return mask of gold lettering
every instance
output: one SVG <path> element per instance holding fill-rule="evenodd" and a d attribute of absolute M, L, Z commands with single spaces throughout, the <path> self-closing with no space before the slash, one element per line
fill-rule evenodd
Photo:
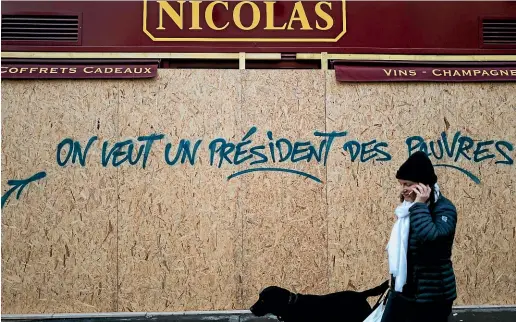
<path fill-rule="evenodd" d="M 200 18 L 199 20 L 200 14 L 200 5 L 202 1 L 190 1 L 190 2 L 192 6 L 192 26 L 188 29 L 191 30 L 202 30 L 202 28 L 200 26 Z"/>
<path fill-rule="evenodd" d="M 70 73 L 74 74 L 75 73 L 77 72 L 77 68 L 73 67 L 71 68 L 70 69 Z"/>
<path fill-rule="evenodd" d="M 149 73 L 150 75 L 151 71 L 151 68 L 145 68 L 145 73 Z"/>
<path fill-rule="evenodd" d="M 461 76 L 460 72 L 458 70 L 454 70 L 453 76 L 455 77 L 456 76 Z"/>
<path fill-rule="evenodd" d="M 491 70 L 490 73 L 491 76 L 499 76 L 499 74 L 497 70 Z"/>
<path fill-rule="evenodd" d="M 57 73 L 57 68 L 51 68 L 50 71 L 50 73 L 55 74 Z"/>
<path fill-rule="evenodd" d="M 313 30 L 310 25 L 304 9 L 303 5 L 301 1 L 297 1 L 294 7 L 288 26 L 287 30 L 294 30 L 293 26 L 292 28 L 292 23 L 295 21 L 300 21 L 302 26 L 300 30 Z"/>
<path fill-rule="evenodd" d="M 21 67 L 23 68 L 20 68 L 20 73 L 22 73 L 28 70 L 29 69 L 25 67 Z"/>
<path fill-rule="evenodd" d="M 130 68 L 126 68 L 124 72 L 125 73 L 132 73 L 132 70 Z"/>
<path fill-rule="evenodd" d="M 135 68 L 134 71 L 135 74 L 141 74 L 143 69 L 144 68 Z"/>
<path fill-rule="evenodd" d="M 170 18 L 171 18 L 178 28 L 182 30 L 183 28 L 183 5 L 185 1 L 177 1 L 178 4 L 179 2 L 180 9 L 180 13 L 176 13 L 178 12 L 166 1 L 164 1 L 158 0 L 159 6 L 159 26 L 156 28 L 159 30 L 166 30 L 163 26 L 163 11 L 165 11 Z"/>
<path fill-rule="evenodd" d="M 260 11 L 258 6 L 253 2 L 248 1 L 244 1 L 237 4 L 233 12 L 233 18 L 236 25 L 239 29 L 248 31 L 249 30 L 255 29 L 258 25 L 260 20 Z M 241 21 L 241 9 L 244 4 L 247 4 L 251 6 L 253 12 L 252 17 L 253 17 L 251 25 L 248 27 L 243 26 L 243 25 Z"/>
<path fill-rule="evenodd" d="M 438 76 L 439 77 L 443 75 L 441 74 L 437 74 L 437 72 L 441 70 L 437 69 L 434 69 L 433 68 L 432 73 L 434 76 Z"/>
<path fill-rule="evenodd" d="M 38 68 L 34 67 L 31 67 L 29 71 L 29 73 L 32 73 L 38 71 Z"/>
<path fill-rule="evenodd" d="M 485 70 L 482 71 L 482 76 L 489 76 L 489 73 Z"/>
<path fill-rule="evenodd" d="M 101 68 L 97 68 L 94 73 L 103 73 Z"/>
<path fill-rule="evenodd" d="M 326 22 L 326 26 L 322 27 L 320 26 L 318 21 L 316 21 L 316 28 L 319 30 L 328 30 L 332 28 L 334 23 L 332 16 L 321 8 L 323 6 L 321 5 L 326 5 L 331 11 L 332 7 L 332 6 L 331 2 L 318 2 L 316 6 L 315 11 L 316 15 L 322 19 Z"/>
<path fill-rule="evenodd" d="M 500 72 L 502 77 L 503 76 L 508 76 L 509 74 L 510 73 L 506 70 L 502 70 Z"/>
<path fill-rule="evenodd" d="M 9 73 L 18 73 L 18 68 L 12 67 L 13 68 L 9 68 Z"/>
<path fill-rule="evenodd" d="M 218 4 L 222 4 L 226 9 L 230 9 L 227 2 L 219 1 L 215 1 L 208 4 L 208 5 L 205 12 L 205 18 L 208 26 L 213 30 L 223 30 L 227 28 L 229 26 L 229 22 L 228 22 L 222 27 L 217 27 L 214 22 L 213 19 L 213 12 L 214 6 Z"/>
<path fill-rule="evenodd" d="M 105 71 L 103 72 L 111 74 L 113 73 L 113 68 L 105 68 Z"/>
<path fill-rule="evenodd" d="M 277 1 L 265 1 L 266 9 L 266 25 L 264 29 L 265 30 L 285 30 L 286 26 L 286 23 L 283 24 L 283 26 L 279 27 L 274 26 L 274 5 Z"/>
<path fill-rule="evenodd" d="M 516 70 L 512 70 L 510 71 L 511 75 L 512 76 L 516 76 Z"/>
<path fill-rule="evenodd" d="M 451 71 L 447 70 L 446 70 L 443 72 L 444 76 L 451 76 Z"/>
<path fill-rule="evenodd" d="M 40 73 L 47 73 L 48 69 L 49 68 L 40 68 Z"/>
<path fill-rule="evenodd" d="M 9 67 L 2 66 L 1 69 L 1 73 L 3 73 L 7 72 L 7 68 Z"/>
<path fill-rule="evenodd" d="M 406 70 L 399 70 L 399 76 L 407 76 L 408 74 Z"/>
<path fill-rule="evenodd" d="M 409 71 L 410 75 L 411 76 L 416 76 L 417 74 L 415 70 L 411 70 Z"/>
<path fill-rule="evenodd" d="M 121 68 L 115 68 L 115 73 L 122 73 L 122 72 Z"/>
<path fill-rule="evenodd" d="M 481 71 L 479 70 L 474 70 L 474 72 L 473 70 L 474 76 L 478 76 L 476 75 L 481 73 Z"/>
<path fill-rule="evenodd" d="M 383 70 L 387 76 L 391 76 L 390 75 L 392 71 L 392 69 L 388 70 L 388 71 L 384 69 Z"/>
<path fill-rule="evenodd" d="M 89 71 L 90 68 L 93 69 L 93 68 L 94 67 L 86 67 L 83 69 L 84 73 L 90 74 L 88 73 L 93 73 L 93 70 L 91 71 Z"/>
<path fill-rule="evenodd" d="M 61 67 L 63 68 L 59 68 L 61 69 L 61 73 L 63 73 L 64 74 L 68 68 L 64 67 Z"/>
<path fill-rule="evenodd" d="M 462 70 L 462 76 L 471 76 L 471 72 L 473 71 L 469 70 Z"/>

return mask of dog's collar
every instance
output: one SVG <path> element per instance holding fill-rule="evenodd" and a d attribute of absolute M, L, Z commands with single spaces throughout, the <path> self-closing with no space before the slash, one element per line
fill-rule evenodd
<path fill-rule="evenodd" d="M 290 293 L 289 298 L 288 305 L 291 305 L 296 304 L 296 303 L 298 299 L 298 294 L 296 293 Z"/>
<path fill-rule="evenodd" d="M 289 295 L 289 298 L 287 306 L 293 305 L 297 303 L 298 297 L 299 297 L 297 293 L 292 293 L 292 291 Z M 285 321 L 284 319 L 284 315 L 277 315 L 277 319 L 280 321 Z M 285 312 L 287 316 L 289 314 Z"/>

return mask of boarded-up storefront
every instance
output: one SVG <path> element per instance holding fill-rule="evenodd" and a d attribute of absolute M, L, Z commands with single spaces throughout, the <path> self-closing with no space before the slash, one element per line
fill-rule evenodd
<path fill-rule="evenodd" d="M 219 310 L 248 309 L 264 286 L 276 284 L 297 292 L 320 294 L 346 289 L 359 290 L 376 286 L 388 278 L 386 247 L 398 198 L 395 170 L 413 151 L 427 151 L 436 168 L 442 193 L 457 205 L 459 219 L 453 257 L 458 283 L 457 305 L 516 304 L 516 226 L 515 207 L 516 81 L 515 50 L 504 49 L 505 56 L 477 53 L 448 58 L 436 55 L 402 57 L 400 63 L 388 55 L 300 54 L 292 61 L 321 63 L 318 69 L 249 69 L 249 65 L 283 60 L 279 52 L 197 56 L 235 63 L 242 69 L 168 68 L 180 63 L 170 54 L 113 54 L 42 52 L 33 55 L 3 48 L 2 91 L 2 314 L 80 312 Z M 198 60 L 190 52 L 187 64 Z M 348 19 L 347 32 L 354 35 Z"/>

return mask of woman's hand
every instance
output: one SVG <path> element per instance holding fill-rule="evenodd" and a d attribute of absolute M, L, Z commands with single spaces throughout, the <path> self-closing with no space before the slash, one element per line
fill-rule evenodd
<path fill-rule="evenodd" d="M 412 186 L 413 190 L 416 194 L 415 202 L 426 203 L 430 196 L 431 190 L 430 186 L 419 183 L 419 184 Z"/>

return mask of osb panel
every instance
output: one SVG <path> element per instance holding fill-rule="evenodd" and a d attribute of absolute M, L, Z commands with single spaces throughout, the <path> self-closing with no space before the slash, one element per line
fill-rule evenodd
<path fill-rule="evenodd" d="M 7 181 L 13 179 L 26 179 L 38 172 L 45 170 L 47 177 L 27 185 L 18 201 L 12 194 L 2 210 L 2 314 L 17 313 L 95 312 L 116 310 L 116 170 L 102 168 L 100 164 L 101 152 L 98 144 L 94 144 L 88 153 L 86 167 L 70 164 L 63 168 L 57 165 L 56 150 L 60 141 L 68 137 L 85 143 L 92 135 L 97 135 L 99 140 L 108 139 L 115 135 L 115 120 L 117 100 L 117 83 L 108 81 L 89 82 L 53 81 L 38 82 L 30 81 L 2 81 L 2 195 L 8 190 Z"/>
<path fill-rule="evenodd" d="M 262 288 L 273 283 L 298 292 L 320 294 L 343 289 L 364 289 L 377 285 L 388 277 L 385 248 L 393 223 L 398 189 L 394 174 L 407 155 L 406 137 L 417 135 L 436 141 L 444 130 L 450 142 L 457 131 L 475 141 L 504 140 L 516 144 L 516 87 L 509 84 L 337 84 L 332 70 L 325 75 L 320 71 L 210 71 L 162 70 L 157 81 L 94 81 L 2 82 L 2 190 L 5 194 L 8 179 L 21 179 L 46 170 L 47 177 L 26 187 L 18 201 L 13 194 L 2 211 L 2 313 L 217 310 L 249 308 Z M 480 162 L 446 157 L 436 162 L 462 167 L 480 179 L 480 185 L 453 168 L 437 168 L 441 189 L 459 208 L 459 225 L 453 254 L 459 287 L 458 304 L 514 304 L 516 300 L 516 219 L 512 215 L 516 197 L 514 165 L 494 164 L 504 157 L 490 146 L 496 158 Z M 265 132 L 272 131 L 274 142 L 283 137 L 293 142 L 309 141 L 316 147 L 322 140 L 314 136 L 314 131 L 347 131 L 347 136 L 334 141 L 326 168 L 321 162 L 270 162 L 253 166 L 246 162 L 237 166 L 226 163 L 219 169 L 210 165 L 209 142 L 220 137 L 237 144 L 252 126 L 258 127 L 249 147 L 270 144 Z M 101 166 L 103 142 L 107 141 L 106 155 L 116 142 L 156 133 L 166 136 L 153 144 L 144 170 L 141 159 L 135 164 Z M 56 163 L 56 145 L 67 136 L 85 144 L 92 135 L 99 136 L 88 155 L 85 168 L 77 164 L 61 168 Z M 389 144 L 379 148 L 393 156 L 389 162 L 351 160 L 350 153 L 341 147 L 351 139 L 364 144 L 373 140 Z M 171 142 L 174 157 L 181 139 L 202 140 L 195 163 L 167 165 L 164 158 L 166 144 Z M 264 166 L 302 171 L 322 179 L 323 184 L 290 173 L 253 172 L 227 180 L 228 176 L 244 169 Z M 119 279 L 117 304 L 116 275 Z"/>
<path fill-rule="evenodd" d="M 507 84 L 355 84 L 336 83 L 333 72 L 327 72 L 327 130 L 348 130 L 348 139 L 367 143 L 374 139 L 388 143 L 386 150 L 393 158 L 389 161 L 351 162 L 349 152 L 341 150 L 347 140 L 341 140 L 341 149 L 333 151 L 328 164 L 329 252 L 330 286 L 332 290 L 347 288 L 363 289 L 376 285 L 388 277 L 387 255 L 385 249 L 394 220 L 394 209 L 397 203 L 398 186 L 395 177 L 395 172 L 408 155 L 406 138 L 416 135 L 437 142 L 443 132 L 447 132 L 450 144 L 457 131 L 477 142 L 489 140 L 515 142 L 516 107 L 515 85 Z M 449 164 L 469 171 L 480 179 L 479 185 L 456 169 L 436 167 L 441 190 L 458 208 L 459 219 L 453 259 L 458 281 L 458 304 L 512 304 L 516 302 L 516 250 L 509 246 L 515 242 L 516 220 L 512 215 L 515 202 L 514 186 L 516 178 L 513 165 L 494 164 L 504 157 L 491 144 L 489 152 L 495 154 L 495 158 L 474 163 L 473 150 L 465 152 L 472 160 L 461 157 L 455 162 L 455 155 L 438 159 L 432 157 L 433 164 Z M 513 159 L 515 152 L 508 152 Z"/>
<path fill-rule="evenodd" d="M 494 163 L 504 159 L 498 151 L 488 146 L 489 152 L 495 154 L 495 158 L 480 163 L 460 162 L 480 178 L 481 184 L 477 185 L 455 171 L 447 169 L 445 173 L 449 180 L 446 184 L 449 196 L 456 204 L 459 209 L 460 222 L 458 228 L 454 257 L 457 273 L 459 292 L 458 304 L 516 304 L 516 250 L 514 246 L 516 241 L 516 219 L 514 215 L 516 176 L 514 165 L 503 165 Z M 477 140 L 504 140 L 516 144 L 516 86 L 512 84 L 485 84 L 481 85 L 460 86 L 456 85 L 448 88 L 450 98 L 444 105 L 446 110 L 445 114 L 451 124 L 455 123 L 458 130 Z M 506 151 L 514 161 L 516 153 Z"/>
<path fill-rule="evenodd" d="M 243 267 L 241 276 L 243 283 L 243 307 L 248 308 L 257 298 L 259 291 L 269 285 L 278 285 L 296 292 L 323 294 L 328 291 L 327 256 L 326 188 L 324 184 L 294 174 L 274 172 L 253 172 L 237 178 L 242 184 L 238 199 L 238 209 L 243 218 Z M 268 145 L 267 131 L 272 131 L 274 144 L 279 138 L 286 138 L 293 143 L 297 141 L 309 141 L 318 146 L 320 139 L 314 136 L 314 131 L 324 131 L 324 74 L 320 71 L 244 71 L 242 78 L 242 106 L 238 121 L 240 133 L 245 133 L 251 126 L 257 126 L 258 130 L 253 139 L 253 145 Z M 269 163 L 251 166 L 249 168 L 262 167 L 287 168 L 306 172 L 326 181 L 325 169 L 322 163 L 301 161 L 296 163 L 290 161 L 271 163 L 269 150 L 264 151 L 269 157 Z"/>
<path fill-rule="evenodd" d="M 210 166 L 209 143 L 212 139 L 219 137 L 230 139 L 235 135 L 235 111 L 240 108 L 240 77 L 238 71 L 224 70 L 207 71 L 161 70 L 158 80 L 137 82 L 131 81 L 122 82 L 120 88 L 120 135 L 122 140 L 155 133 L 166 135 L 163 139 L 153 144 L 145 170 L 141 161 L 136 165 L 124 164 L 120 166 L 119 211 L 119 311 L 168 311 L 233 309 L 238 301 L 237 262 L 241 252 L 241 221 L 238 217 L 236 208 L 238 181 L 226 181 L 231 169 Z M 164 156 L 166 143 L 172 143 L 171 159 L 175 156 L 180 139 L 191 140 L 192 148 L 198 139 L 202 139 L 194 167 L 190 163 L 167 165 Z"/>

